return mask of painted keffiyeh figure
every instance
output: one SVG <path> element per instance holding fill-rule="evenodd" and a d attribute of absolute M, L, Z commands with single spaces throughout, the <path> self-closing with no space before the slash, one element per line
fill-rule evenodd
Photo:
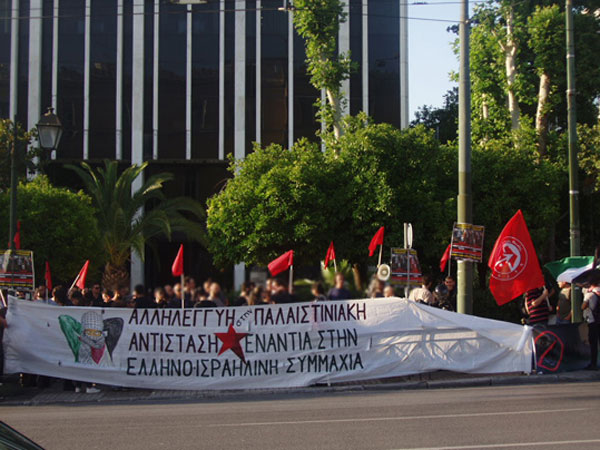
<path fill-rule="evenodd" d="M 120 318 L 114 318 L 102 319 L 101 315 L 95 312 L 86 312 L 81 316 L 81 323 L 71 316 L 67 315 L 60 315 L 59 318 L 60 327 L 73 353 L 76 362 L 83 364 L 103 366 L 113 366 L 112 354 L 120 337 L 123 327 L 123 320 Z"/>

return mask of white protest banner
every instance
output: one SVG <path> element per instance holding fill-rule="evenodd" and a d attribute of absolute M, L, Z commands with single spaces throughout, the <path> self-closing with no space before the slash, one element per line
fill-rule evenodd
<path fill-rule="evenodd" d="M 476 373 L 527 372 L 531 371 L 533 346 L 531 328 L 518 325 L 449 312 L 397 298 L 220 308 L 170 309 L 140 309 L 61 307 L 20 300 L 10 297 L 7 317 L 8 327 L 5 332 L 5 372 L 10 373 L 23 372 L 112 385 L 157 389 L 242 389 L 304 386 L 321 383 L 363 380 L 442 370 Z"/>

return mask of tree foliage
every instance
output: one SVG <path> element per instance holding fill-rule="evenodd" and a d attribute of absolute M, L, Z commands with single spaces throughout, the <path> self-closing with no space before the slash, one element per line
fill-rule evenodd
<path fill-rule="evenodd" d="M 30 182 L 19 184 L 17 195 L 17 216 L 21 223 L 21 248 L 34 251 L 35 272 L 38 284 L 43 284 L 44 269 L 45 261 L 49 261 L 54 282 L 70 283 L 75 277 L 86 259 L 91 259 L 90 279 L 98 275 L 96 271 L 101 262 L 102 253 L 99 243 L 99 235 L 95 217 L 95 211 L 90 197 L 80 191 L 75 193 L 63 188 L 53 186 L 45 176 L 41 175 Z M 8 239 L 8 215 L 1 215 L 0 220 L 0 235 L 4 239 Z M 9 211 L 9 191 L 0 194 L 0 210 Z"/>
<path fill-rule="evenodd" d="M 8 119 L 0 119 L 0 192 L 10 189 L 11 155 L 14 139 L 14 123 Z M 25 131 L 20 124 L 17 123 L 17 152 L 16 157 L 18 181 L 23 181 L 26 177 L 27 171 L 33 169 L 33 159 L 38 152 L 28 147 L 34 137 L 34 133 Z"/>
<path fill-rule="evenodd" d="M 143 181 L 140 187 L 134 191 L 136 179 L 141 176 L 148 163 L 140 165 L 130 165 L 119 175 L 117 161 L 106 160 L 103 168 L 94 170 L 86 163 L 81 163 L 81 167 L 69 165 L 67 167 L 75 171 L 83 181 L 96 209 L 96 216 L 101 236 L 101 248 L 107 259 L 104 282 L 107 287 L 114 288 L 127 283 L 125 265 L 129 260 L 132 249 L 144 260 L 145 246 L 154 237 L 165 235 L 170 239 L 173 232 L 182 232 L 191 240 L 205 243 L 205 233 L 202 224 L 204 212 L 201 204 L 190 198 L 180 197 L 167 199 L 162 192 L 163 184 L 173 178 L 171 174 L 163 173 L 154 175 Z"/>

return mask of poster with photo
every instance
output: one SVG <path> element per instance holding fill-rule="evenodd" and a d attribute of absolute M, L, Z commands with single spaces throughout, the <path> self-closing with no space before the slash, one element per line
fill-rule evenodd
<path fill-rule="evenodd" d="M 34 275 L 33 252 L 28 250 L 5 250 L 0 253 L 0 288 L 9 288 L 32 293 L 34 289 Z"/>
<path fill-rule="evenodd" d="M 477 225 L 455 223 L 453 228 L 452 239 L 451 257 L 460 260 L 466 260 L 480 262 L 482 261 L 484 234 L 485 227 Z"/>
<path fill-rule="evenodd" d="M 390 283 L 394 284 L 416 286 L 421 286 L 422 282 L 422 275 L 416 250 L 412 249 L 396 248 L 391 248 L 391 272 Z"/>

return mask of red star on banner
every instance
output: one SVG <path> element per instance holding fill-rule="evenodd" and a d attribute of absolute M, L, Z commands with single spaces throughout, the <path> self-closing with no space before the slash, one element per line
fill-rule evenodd
<path fill-rule="evenodd" d="M 219 355 L 223 354 L 226 350 L 231 350 L 244 362 L 246 362 L 242 347 L 241 346 L 240 341 L 246 337 L 249 333 L 237 333 L 232 325 L 230 325 L 227 333 L 215 333 L 218 339 L 220 339 L 223 343 L 222 347 L 218 354 Z"/>

